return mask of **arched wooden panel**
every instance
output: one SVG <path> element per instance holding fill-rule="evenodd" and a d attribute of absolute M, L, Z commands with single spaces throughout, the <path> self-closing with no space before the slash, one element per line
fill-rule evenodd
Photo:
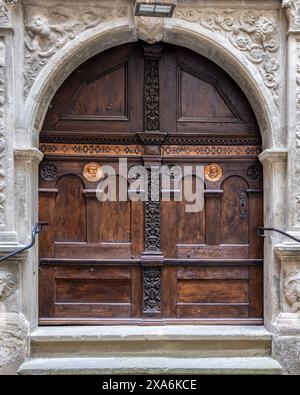
<path fill-rule="evenodd" d="M 72 99 L 69 107 L 63 116 L 63 118 L 78 119 L 97 119 L 118 120 L 122 116 L 125 120 L 127 116 L 128 89 L 127 84 L 127 64 L 115 70 L 109 72 L 95 81 L 85 82 L 82 84 Z"/>
<path fill-rule="evenodd" d="M 55 205 L 55 238 L 57 242 L 85 242 L 87 229 L 86 218 L 86 204 L 83 195 L 83 184 L 80 178 L 74 175 L 65 175 L 58 180 L 57 185 L 58 192 Z"/>
<path fill-rule="evenodd" d="M 180 76 L 179 87 L 180 91 L 179 114 L 180 120 L 203 121 L 219 122 L 223 120 L 230 121 L 238 121 L 238 118 L 233 113 L 228 105 L 215 86 L 199 78 L 184 70 L 180 70 Z"/>
<path fill-rule="evenodd" d="M 222 244 L 249 244 L 249 200 L 247 192 L 248 186 L 247 182 L 240 177 L 234 176 L 225 180 L 222 186 L 223 194 L 221 201 L 221 240 Z"/>

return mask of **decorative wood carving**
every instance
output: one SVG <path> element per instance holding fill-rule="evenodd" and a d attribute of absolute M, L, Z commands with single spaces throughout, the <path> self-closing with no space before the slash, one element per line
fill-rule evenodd
<path fill-rule="evenodd" d="M 255 180 L 257 180 L 261 178 L 262 176 L 262 166 L 258 164 L 254 164 L 249 167 L 247 171 L 247 175 L 250 179 Z"/>
<path fill-rule="evenodd" d="M 160 251 L 160 194 L 159 167 L 157 166 L 156 168 L 152 167 L 152 171 L 148 170 L 148 177 L 146 181 L 147 182 L 146 191 L 148 191 L 148 197 L 145 203 L 145 252 L 152 252 L 156 253 Z"/>
<path fill-rule="evenodd" d="M 159 131 L 159 68 L 159 59 L 161 55 L 162 46 L 156 46 L 154 47 L 145 47 L 145 80 L 144 84 L 145 88 L 144 94 L 145 94 L 144 100 L 145 106 L 145 131 Z"/>
<path fill-rule="evenodd" d="M 220 157 L 218 156 L 227 157 L 244 157 L 242 156 L 251 157 L 257 157 L 258 154 L 262 152 L 261 146 L 199 146 L 177 145 L 161 145 L 161 155 L 166 157 L 181 156 L 187 156 L 210 157 Z"/>
<path fill-rule="evenodd" d="M 144 150 L 143 146 L 139 145 L 111 145 L 89 144 L 58 144 L 41 144 L 40 149 L 44 155 L 51 156 L 66 156 L 70 155 L 75 156 L 115 156 L 140 156 L 144 154 Z"/>
<path fill-rule="evenodd" d="M 219 181 L 222 178 L 223 174 L 223 170 L 221 166 L 217 164 L 210 164 L 205 167 L 205 177 L 208 181 L 215 182 Z"/>
<path fill-rule="evenodd" d="M 161 303 L 161 272 L 159 268 L 144 268 L 144 288 L 143 313 L 147 315 L 147 314 L 160 313 L 161 309 L 160 305 Z"/>
<path fill-rule="evenodd" d="M 101 166 L 97 163 L 93 162 L 89 162 L 91 163 L 86 164 L 83 169 L 83 174 L 86 179 L 91 182 L 96 182 L 100 180 L 103 174 L 103 172 Z"/>
<path fill-rule="evenodd" d="M 43 179 L 47 181 L 50 181 L 56 179 L 57 175 L 57 170 L 56 166 L 52 163 L 45 163 L 40 165 L 40 174 Z"/>

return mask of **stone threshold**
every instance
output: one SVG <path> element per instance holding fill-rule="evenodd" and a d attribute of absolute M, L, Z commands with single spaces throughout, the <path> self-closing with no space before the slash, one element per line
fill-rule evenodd
<path fill-rule="evenodd" d="M 118 357 L 116 358 L 61 358 L 45 359 L 41 358 L 25 362 L 20 368 L 18 373 L 22 375 L 88 375 L 111 374 L 187 374 L 214 375 L 219 374 L 234 375 L 238 374 L 245 375 L 277 375 L 281 374 L 281 367 L 279 363 L 271 357 L 233 358 L 160 358 L 146 357 L 130 358 Z"/>
<path fill-rule="evenodd" d="M 250 339 L 253 340 L 267 340 L 271 341 L 273 335 L 263 326 L 219 326 L 172 325 L 168 326 L 147 326 L 143 327 L 135 326 L 78 326 L 50 327 L 39 327 L 32 331 L 29 337 L 32 342 L 45 342 L 49 341 L 53 342 L 57 341 L 61 342 L 88 341 L 102 341 L 155 340 L 199 340 L 235 340 L 237 341 Z"/>

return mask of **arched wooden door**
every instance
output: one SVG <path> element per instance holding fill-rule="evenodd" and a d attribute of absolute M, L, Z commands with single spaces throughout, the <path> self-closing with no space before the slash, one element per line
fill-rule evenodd
<path fill-rule="evenodd" d="M 124 324 L 137 323 L 262 324 L 262 295 L 263 247 L 262 239 L 257 236 L 257 227 L 263 224 L 262 169 L 257 157 L 261 149 L 261 138 L 254 114 L 244 94 L 235 83 L 222 69 L 203 57 L 183 48 L 163 44 L 150 46 L 139 42 L 107 50 L 83 64 L 66 80 L 54 98 L 47 114 L 40 139 L 40 147 L 45 156 L 40 166 L 39 196 L 40 208 L 40 220 L 50 222 L 40 239 L 39 303 L 40 309 L 40 324 Z M 203 211 L 195 213 L 185 212 L 185 201 L 161 201 L 161 192 L 158 201 L 144 203 L 131 201 L 101 202 L 96 197 L 99 166 L 110 165 L 118 171 L 119 158 L 128 158 L 128 168 L 136 165 L 151 166 L 205 166 L 205 206 Z"/>

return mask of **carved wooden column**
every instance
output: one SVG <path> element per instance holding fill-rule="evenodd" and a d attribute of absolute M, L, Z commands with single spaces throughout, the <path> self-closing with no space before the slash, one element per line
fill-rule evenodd
<path fill-rule="evenodd" d="M 148 46 L 144 48 L 145 64 L 144 97 L 144 114 L 145 118 L 144 125 L 145 131 L 139 135 L 145 147 L 144 165 L 148 173 L 148 177 L 146 183 L 147 198 L 145 202 L 145 248 L 141 258 L 143 269 L 143 276 L 144 280 L 143 287 L 143 315 L 152 318 L 159 317 L 161 313 L 161 271 L 160 267 L 163 263 L 164 259 L 160 246 L 160 169 L 161 163 L 160 150 L 160 146 L 165 137 L 165 133 L 160 133 L 159 128 L 160 124 L 159 119 L 159 61 L 161 54 L 162 46 Z"/>

